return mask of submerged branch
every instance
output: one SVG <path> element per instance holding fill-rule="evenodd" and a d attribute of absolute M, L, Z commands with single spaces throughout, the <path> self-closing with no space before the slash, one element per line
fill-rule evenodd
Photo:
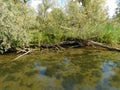
<path fill-rule="evenodd" d="M 36 50 L 39 50 L 37 49 L 33 49 L 35 50 L 30 50 L 26 52 L 12 60 L 13 61 L 15 61 L 24 56 Z"/>

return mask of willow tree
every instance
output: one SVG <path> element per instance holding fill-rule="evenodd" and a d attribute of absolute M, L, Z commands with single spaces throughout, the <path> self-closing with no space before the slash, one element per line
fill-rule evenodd
<path fill-rule="evenodd" d="M 54 0 L 41 0 L 41 2 L 38 7 L 38 12 L 39 16 L 47 17 L 48 10 L 53 8 L 54 4 Z"/>
<path fill-rule="evenodd" d="M 22 2 L 26 4 L 28 2 L 32 0 L 13 0 L 14 3 L 18 3 Z"/>
<path fill-rule="evenodd" d="M 90 1 L 91 0 L 76 0 L 80 3 L 82 3 L 82 6 L 86 7 L 87 5 Z"/>
<path fill-rule="evenodd" d="M 70 0 L 68 3 L 67 7 L 68 23 L 69 27 L 73 28 L 73 29 L 75 28 L 77 30 L 81 37 L 86 38 L 88 34 L 90 37 L 91 35 L 96 29 L 96 25 L 100 25 L 98 24 L 103 23 L 106 19 L 106 13 L 105 4 L 105 0 Z"/>
<path fill-rule="evenodd" d="M 114 18 L 118 21 L 116 22 L 120 22 L 120 1 L 118 0 L 117 1 L 117 8 L 116 9 Z"/>
<path fill-rule="evenodd" d="M 29 23 L 28 22 L 30 19 L 31 14 L 32 15 L 30 10 L 29 12 L 29 8 L 28 10 L 25 5 L 21 3 L 17 5 L 9 1 L 3 2 L 4 1 L 0 1 L 0 53 L 2 53 L 6 52 L 11 49 L 15 49 L 18 46 L 24 46 L 28 44 L 28 37 L 26 33 L 26 29 L 27 29 L 29 25 L 28 25 Z"/>
<path fill-rule="evenodd" d="M 50 12 L 49 17 L 50 21 L 51 19 L 52 27 L 53 25 L 56 29 L 62 27 L 60 26 L 65 26 L 67 24 L 66 20 L 66 16 L 64 12 L 59 8 L 55 8 Z"/>
<path fill-rule="evenodd" d="M 42 1 L 38 6 L 38 10 L 37 19 L 38 25 L 40 28 L 39 27 L 40 32 L 42 30 L 48 29 L 49 25 L 48 24 L 49 21 L 48 16 L 49 10 L 53 8 L 54 4 L 54 0 L 40 0 Z"/>
<path fill-rule="evenodd" d="M 87 14 L 89 19 L 90 18 L 95 21 L 99 21 L 100 22 L 105 20 L 106 18 L 106 13 L 105 4 L 105 0 L 90 0 L 86 7 L 85 8 L 86 11 L 85 11 Z"/>

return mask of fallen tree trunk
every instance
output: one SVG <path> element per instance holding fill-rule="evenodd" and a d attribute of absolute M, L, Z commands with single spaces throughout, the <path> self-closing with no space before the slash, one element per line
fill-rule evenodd
<path fill-rule="evenodd" d="M 88 41 L 88 47 L 89 45 L 96 46 L 100 46 L 109 50 L 114 51 L 120 51 L 120 48 L 111 47 L 107 45 L 105 45 L 101 43 L 93 41 Z"/>
<path fill-rule="evenodd" d="M 85 47 L 85 45 L 86 44 L 80 43 L 77 41 L 66 41 L 58 43 L 54 44 L 50 44 L 42 45 L 41 44 L 40 49 L 58 49 L 71 47 L 76 48 L 81 47 Z"/>
<path fill-rule="evenodd" d="M 56 48 L 60 48 L 60 47 L 64 48 L 71 47 L 76 48 L 90 46 L 95 46 L 93 47 L 98 46 L 99 46 L 107 49 L 113 51 L 120 51 L 120 48 L 111 47 L 107 45 L 97 42 L 90 40 L 86 40 L 74 38 L 69 38 L 65 41 L 54 44 L 50 44 L 42 45 L 39 47 L 42 49 L 47 48 L 48 49 L 53 48 L 51 49 Z"/>

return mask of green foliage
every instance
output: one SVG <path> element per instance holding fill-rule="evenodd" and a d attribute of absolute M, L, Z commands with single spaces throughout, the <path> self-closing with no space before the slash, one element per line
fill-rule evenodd
<path fill-rule="evenodd" d="M 29 42 L 32 43 L 40 45 L 42 44 L 51 43 L 56 43 L 62 41 L 64 41 L 66 37 L 73 37 L 85 39 L 93 39 L 93 40 L 105 43 L 118 43 L 120 42 L 120 38 L 119 31 L 120 33 L 119 15 L 119 11 L 120 13 L 119 6 L 116 12 L 116 16 L 112 19 L 107 19 L 106 14 L 105 4 L 105 0 L 79 0 L 75 1 L 73 0 L 69 0 L 65 7 L 61 8 L 55 7 L 55 0 L 40 0 L 43 2 L 39 5 L 38 9 L 38 13 L 35 14 L 26 4 L 26 2 L 23 3 L 18 0 L 1 0 L 0 3 L 0 52 L 3 53 L 7 51 L 12 48 L 21 47 L 29 45 Z M 51 9 L 53 11 L 48 11 Z M 82 5 L 79 4 L 82 3 Z"/>
<path fill-rule="evenodd" d="M 39 4 L 38 11 L 39 16 L 43 17 L 43 18 L 47 17 L 47 15 L 48 11 L 47 13 L 48 9 L 52 8 L 54 4 L 54 0 L 42 0 L 40 1 L 43 3 Z"/>
<path fill-rule="evenodd" d="M 37 30 L 29 30 L 29 32 L 27 33 L 31 34 L 31 38 L 32 37 L 30 42 L 36 44 L 40 45 L 42 40 L 42 33 Z"/>
<path fill-rule="evenodd" d="M 111 21 L 107 22 L 97 26 L 97 28 L 95 32 L 96 37 L 96 41 L 102 42 L 103 43 L 116 44 L 120 42 L 120 34 L 119 36 L 120 29 L 119 24 L 115 25 L 117 24 L 114 24 L 114 22 L 110 22 L 112 23 L 109 22 Z"/>
<path fill-rule="evenodd" d="M 33 33 L 33 37 L 32 41 L 36 43 L 42 44 L 45 43 L 53 43 L 57 42 L 62 41 L 67 37 L 75 37 L 85 39 L 92 39 L 96 41 L 108 43 L 119 43 L 120 39 L 119 35 L 118 33 L 120 32 L 119 29 L 119 24 L 116 25 L 115 21 L 113 21 L 107 20 L 106 15 L 105 4 L 105 0 L 89 0 L 89 2 L 88 2 L 85 0 L 80 0 L 76 1 L 70 0 L 67 5 L 66 8 L 65 6 L 63 11 L 62 8 L 53 8 L 54 4 L 50 4 L 54 2 L 52 2 L 47 0 L 40 4 L 39 7 L 39 12 L 37 16 L 36 29 L 37 32 Z M 50 8 L 52 8 L 52 12 L 48 12 L 49 7 Z M 81 1 L 83 5 L 81 6 L 80 7 L 80 3 Z"/>
<path fill-rule="evenodd" d="M 117 7 L 115 13 L 114 18 L 114 20 L 115 18 L 118 23 L 120 20 L 120 1 L 118 0 L 117 1 Z"/>
<path fill-rule="evenodd" d="M 38 24 L 39 28 L 39 32 L 40 32 L 42 36 L 41 43 L 51 43 L 58 42 L 62 40 L 64 40 L 63 37 L 74 37 L 85 39 L 90 39 L 94 37 L 95 37 L 94 40 L 102 42 L 113 43 L 117 43 L 119 40 L 118 34 L 115 34 L 119 32 L 117 31 L 115 27 L 108 23 L 109 21 L 106 20 L 106 11 L 104 7 L 105 5 L 105 0 L 89 0 L 89 2 L 88 2 L 81 0 L 77 1 L 79 2 L 73 1 L 69 1 L 67 5 L 63 11 L 62 8 L 52 8 L 54 9 L 50 12 L 47 12 L 47 9 L 49 9 L 45 6 L 51 6 L 47 3 L 49 2 L 46 0 L 46 2 L 42 5 L 44 6 L 39 7 L 39 11 L 40 11 L 37 17 Z M 80 2 L 84 3 L 83 6 L 80 6 Z M 42 7 L 47 8 L 45 12 L 45 9 L 42 9 Z M 46 11 L 46 15 L 44 17 L 44 14 Z M 61 27 L 65 27 L 66 28 L 61 28 Z M 114 23 L 113 21 L 112 23 Z M 71 30 L 68 30 L 69 29 Z"/>
<path fill-rule="evenodd" d="M 17 5 L 12 3 L 13 2 L 4 2 L 0 1 L 0 40 L 2 40 L 2 42 L 0 44 L 0 52 L 3 53 L 7 51 L 12 48 L 16 48 L 18 46 L 24 46 L 28 45 L 29 40 L 25 29 L 27 29 L 29 26 L 29 18 L 30 12 L 29 14 L 29 9 L 27 9 L 25 5 L 21 4 Z"/>
<path fill-rule="evenodd" d="M 60 28 L 60 26 L 65 25 L 66 21 L 66 17 L 63 11 L 59 8 L 54 8 L 49 15 L 49 17 L 48 17 L 53 25 L 54 27 L 52 28 Z"/>

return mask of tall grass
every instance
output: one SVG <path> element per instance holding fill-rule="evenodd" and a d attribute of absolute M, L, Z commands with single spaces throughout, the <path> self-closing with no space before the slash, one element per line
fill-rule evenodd
<path fill-rule="evenodd" d="M 117 44 L 120 42 L 120 28 L 119 24 L 117 25 L 110 23 L 104 23 L 106 24 L 102 24 L 98 26 L 97 27 L 95 31 L 96 37 L 97 35 L 96 41 L 103 42 L 104 43 Z"/>

